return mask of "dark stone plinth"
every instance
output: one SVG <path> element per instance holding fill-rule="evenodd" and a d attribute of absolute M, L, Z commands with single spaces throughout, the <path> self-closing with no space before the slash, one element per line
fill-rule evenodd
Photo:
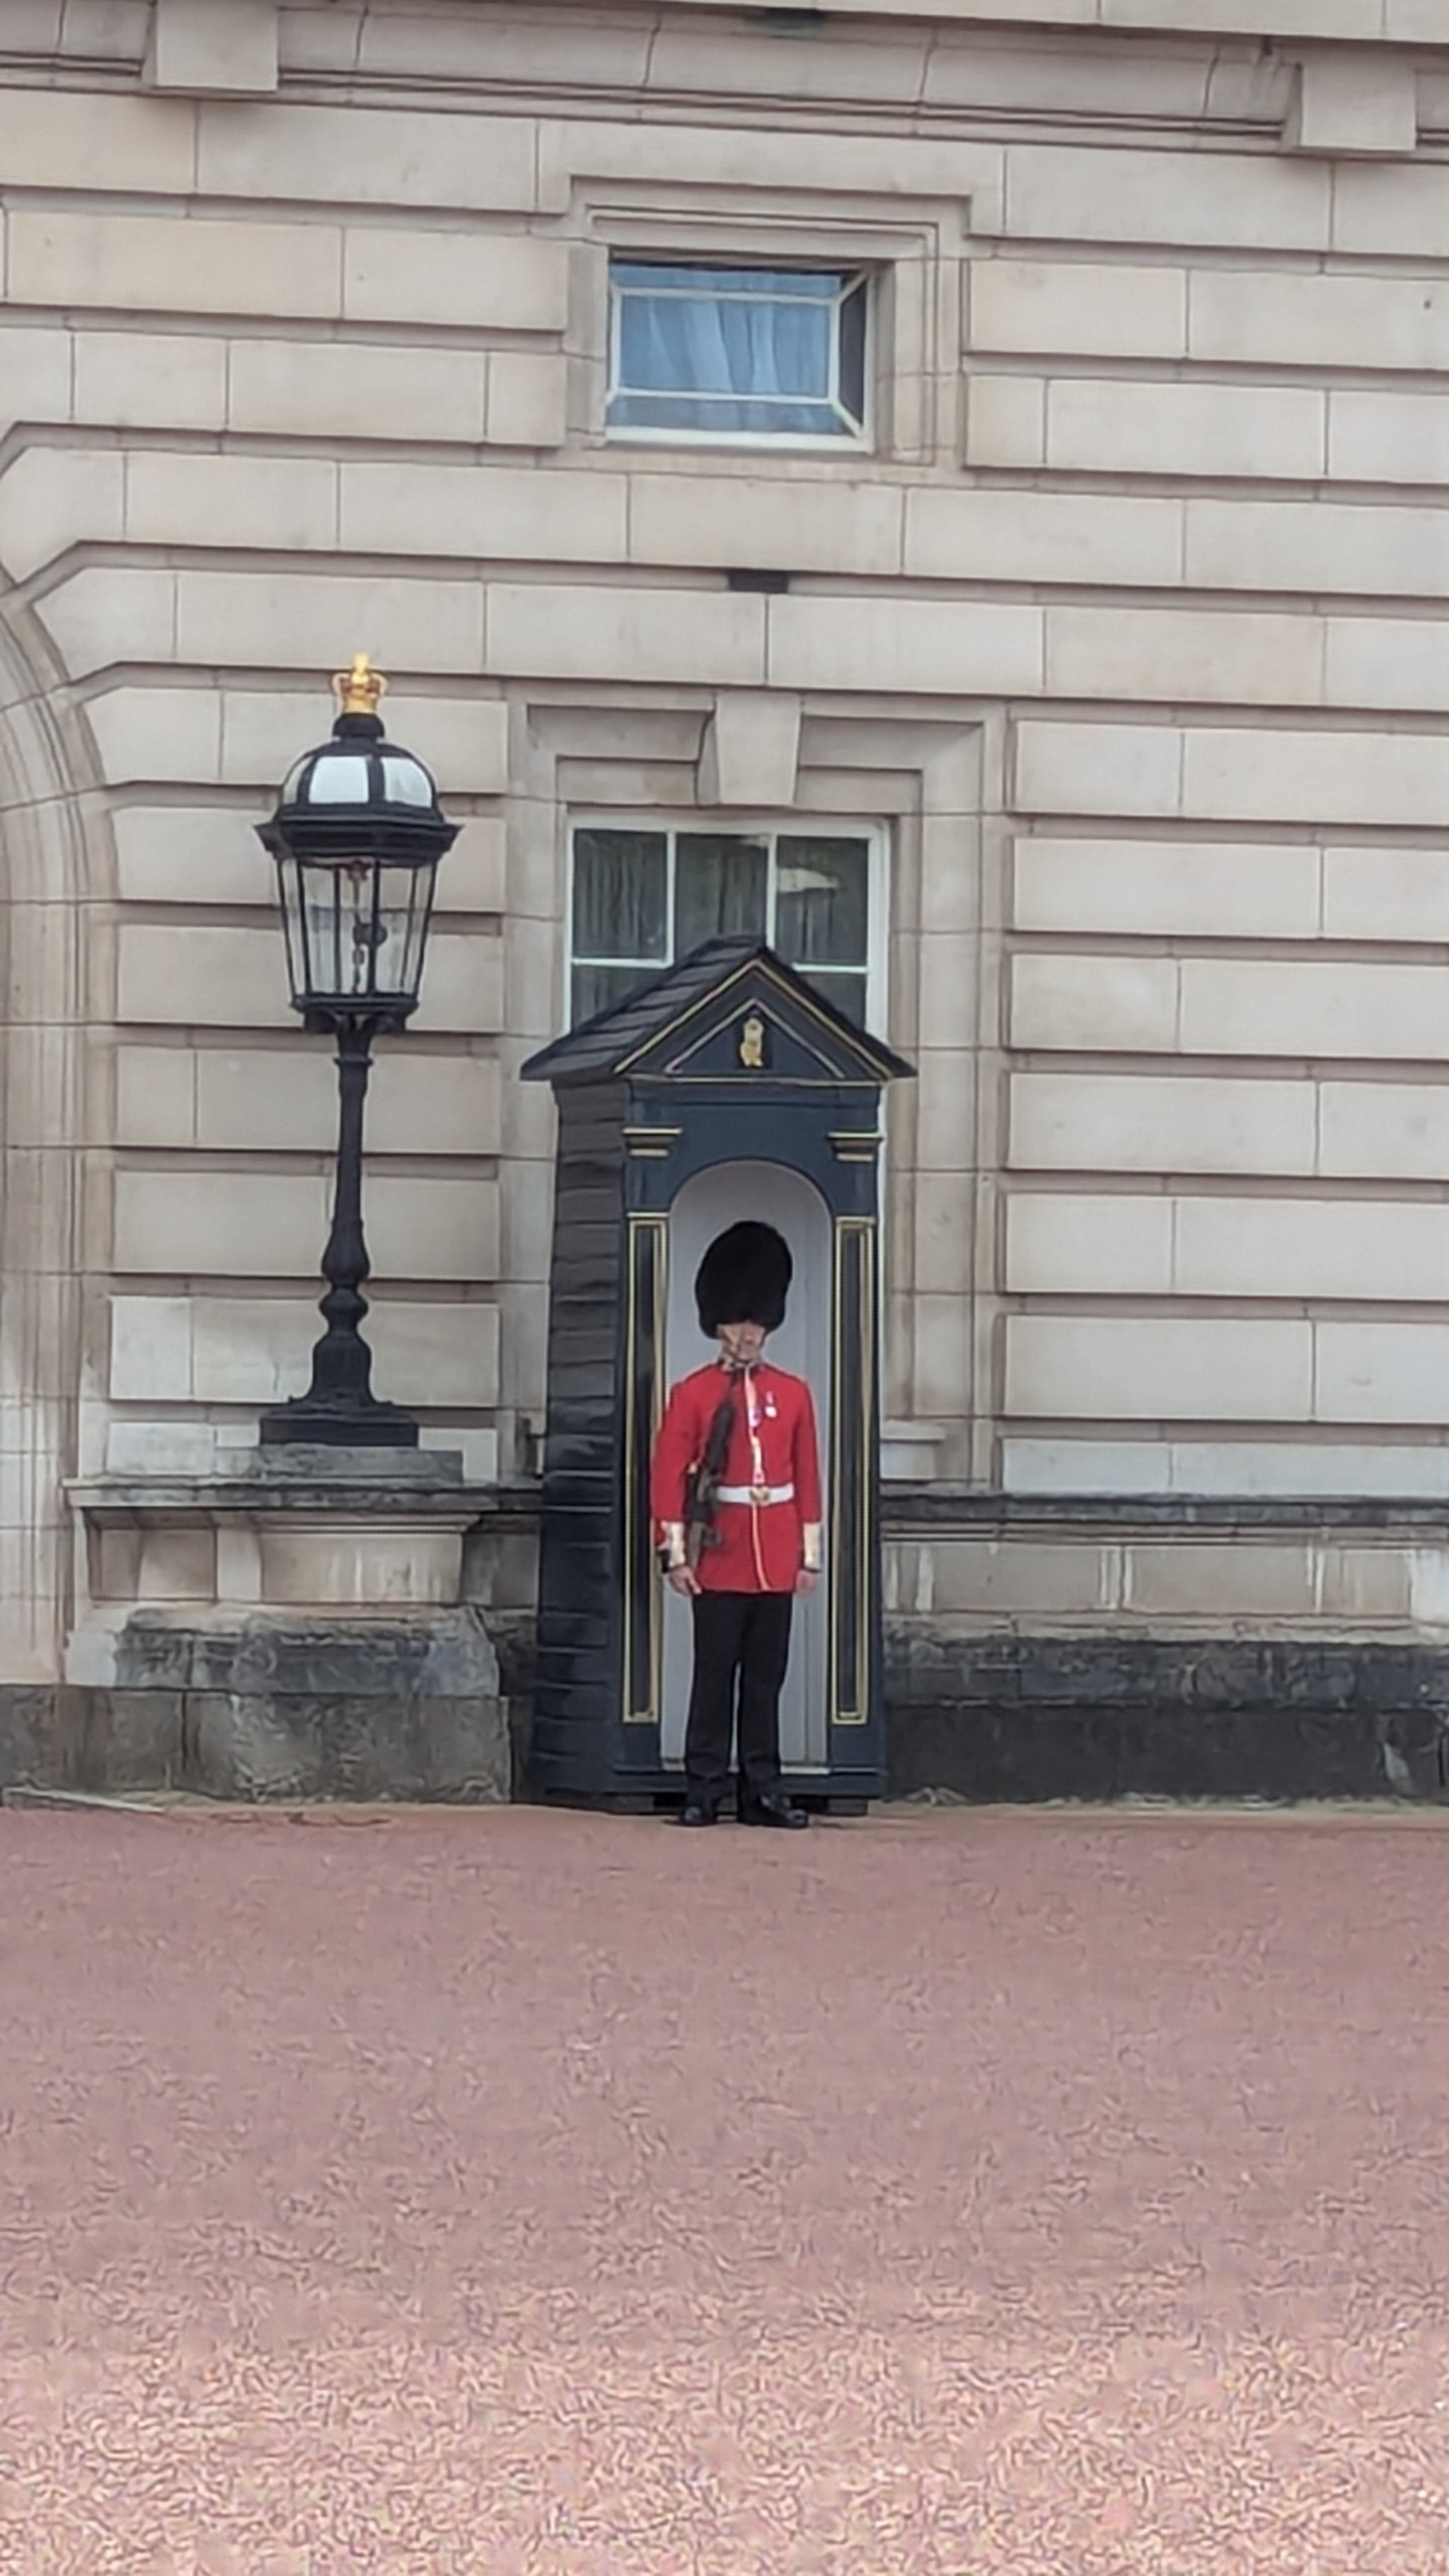
<path fill-rule="evenodd" d="M 925 1622 L 897 1620 L 887 1636 L 889 1795 L 902 1798 L 936 1789 L 982 1803 L 1155 1796 L 1176 1799 L 1449 1799 L 1449 1648 L 1382 1641 L 1247 1640 L 957 1636 Z"/>
<path fill-rule="evenodd" d="M 180 1612 L 138 1612 L 119 1638 L 114 1685 L 0 1691 L 0 1785 L 68 1788 L 113 1795 L 167 1789 L 230 1800 L 410 1800 L 485 1804 L 508 1800 L 512 1784 L 508 1715 L 492 1644 L 475 1612 L 445 1609 L 423 1619 L 351 1614 L 280 1617 L 261 1613 L 237 1624 L 204 1626 Z"/>

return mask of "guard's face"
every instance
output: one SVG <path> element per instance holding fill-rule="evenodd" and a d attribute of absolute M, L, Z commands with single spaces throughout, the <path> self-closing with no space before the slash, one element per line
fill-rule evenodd
<path fill-rule="evenodd" d="M 759 1359 L 767 1337 L 765 1329 L 755 1323 L 743 1322 L 720 1326 L 718 1336 L 724 1360 L 734 1365 L 747 1365 Z"/>

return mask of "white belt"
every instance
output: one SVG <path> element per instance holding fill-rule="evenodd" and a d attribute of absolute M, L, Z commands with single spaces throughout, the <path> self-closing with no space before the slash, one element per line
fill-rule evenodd
<path fill-rule="evenodd" d="M 795 1489 L 792 1483 L 776 1486 L 721 1486 L 716 1489 L 716 1501 L 726 1503 L 748 1505 L 783 1504 L 795 1500 Z"/>

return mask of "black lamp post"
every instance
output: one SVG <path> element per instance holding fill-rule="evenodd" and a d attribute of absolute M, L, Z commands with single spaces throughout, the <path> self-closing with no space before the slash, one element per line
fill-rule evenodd
<path fill-rule="evenodd" d="M 341 709 L 330 740 L 307 753 L 287 776 L 275 814 L 258 835 L 276 860 L 293 1002 L 307 1030 L 336 1036 L 340 1099 L 336 1178 L 331 1230 L 321 1265 L 328 1287 L 319 1304 L 327 1329 L 315 1346 L 308 1392 L 262 1414 L 261 1444 L 413 1447 L 419 1426 L 408 1412 L 374 1397 L 370 1383 L 371 1355 L 361 1331 L 369 1266 L 361 1213 L 363 1113 L 374 1035 L 403 1029 L 417 1004 L 438 864 L 458 833 L 439 810 L 434 779 L 413 755 L 388 741 L 377 710 L 386 681 L 359 655 L 348 672 L 333 679 Z"/>

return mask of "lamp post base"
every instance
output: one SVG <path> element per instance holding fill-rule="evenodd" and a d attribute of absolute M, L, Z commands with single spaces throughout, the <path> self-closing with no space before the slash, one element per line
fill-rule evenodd
<path fill-rule="evenodd" d="M 403 1408 L 377 1401 L 349 1409 L 317 1403 L 306 1395 L 264 1412 L 260 1419 L 258 1436 L 261 1447 L 308 1445 L 353 1449 L 412 1449 L 419 1445 L 419 1423 Z"/>

